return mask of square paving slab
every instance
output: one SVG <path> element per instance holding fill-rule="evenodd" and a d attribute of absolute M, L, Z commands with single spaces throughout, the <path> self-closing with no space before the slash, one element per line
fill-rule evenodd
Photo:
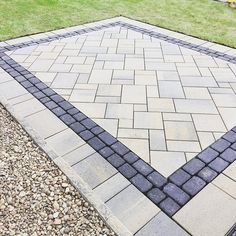
<path fill-rule="evenodd" d="M 222 235 L 228 232 L 230 236 L 234 230 L 235 213 L 227 210 L 236 206 L 235 193 L 232 189 L 235 185 L 236 133 L 236 50 L 121 17 L 112 19 L 27 37 L 5 42 L 5 47 L 0 48 L 0 99 L 3 95 L 13 112 L 21 115 L 43 139 L 39 144 L 46 143 L 55 153 L 52 158 L 86 197 L 95 205 L 99 212 L 119 235 Z M 204 219 L 205 214 L 206 218 L 201 228 L 195 226 L 196 219 Z M 221 213 L 216 217 L 218 210 L 214 204 L 223 206 Z M 211 193 L 215 193 L 210 205 Z M 104 206 L 97 201 L 97 195 Z M 220 226 L 219 218 L 224 218 Z"/>

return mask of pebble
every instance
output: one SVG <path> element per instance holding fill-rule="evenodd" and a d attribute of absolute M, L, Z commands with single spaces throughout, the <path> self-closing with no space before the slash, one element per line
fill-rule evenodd
<path fill-rule="evenodd" d="M 55 225 L 57 225 L 61 224 L 61 220 L 59 219 L 55 219 L 54 222 Z"/>
<path fill-rule="evenodd" d="M 1 193 L 5 198 L 1 198 L 0 203 L 1 214 L 4 216 L 4 224 L 0 224 L 0 235 L 8 235 L 35 236 L 48 235 L 52 236 L 61 235 L 69 235 L 74 236 L 81 235 L 88 236 L 101 235 L 114 236 L 115 234 L 112 230 L 108 228 L 94 209 L 79 193 L 70 183 L 67 178 L 47 156 L 44 152 L 41 151 L 21 127 L 4 108 L 0 104 L 0 124 L 4 124 L 1 128 L 0 140 L 1 146 L 1 162 L 0 168 L 2 175 L 0 175 L 0 185 Z"/>
<path fill-rule="evenodd" d="M 68 187 L 68 184 L 66 183 L 62 183 L 62 187 L 64 188 Z"/>
<path fill-rule="evenodd" d="M 59 216 L 59 212 L 57 212 L 53 214 L 53 218 L 57 218 Z"/>

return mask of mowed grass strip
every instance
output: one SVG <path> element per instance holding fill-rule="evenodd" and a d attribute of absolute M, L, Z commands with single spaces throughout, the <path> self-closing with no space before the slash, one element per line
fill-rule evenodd
<path fill-rule="evenodd" d="M 211 0 L 13 0 L 9 1 L 5 0 L 0 0 L 0 41 L 25 35 L 52 30 L 108 18 L 121 15 L 138 20 L 204 39 L 233 47 L 236 47 L 236 10 L 228 7 L 224 4 Z"/>

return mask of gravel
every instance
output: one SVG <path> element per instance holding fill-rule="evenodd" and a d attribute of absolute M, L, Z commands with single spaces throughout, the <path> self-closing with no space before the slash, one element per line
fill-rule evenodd
<path fill-rule="evenodd" d="M 0 104 L 0 235 L 18 235 L 22 236 L 53 235 L 116 235 L 105 224 L 93 207 L 88 203 L 68 181 L 66 177 L 38 146 L 32 140 L 22 128 L 4 108 Z"/>

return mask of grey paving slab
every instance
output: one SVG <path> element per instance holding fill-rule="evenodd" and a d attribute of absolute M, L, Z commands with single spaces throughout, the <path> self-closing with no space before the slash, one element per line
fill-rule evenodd
<path fill-rule="evenodd" d="M 182 98 L 186 97 L 184 95 L 183 89 L 180 82 L 172 81 L 159 81 L 159 87 L 160 95 L 161 97 L 176 98 Z"/>
<path fill-rule="evenodd" d="M 224 170 L 224 174 L 229 177 L 235 181 L 236 181 L 236 171 L 235 173 L 236 166 L 236 162 L 234 162 L 234 163 Z"/>
<path fill-rule="evenodd" d="M 214 104 L 211 100 L 194 99 L 190 100 L 176 99 L 174 100 L 177 112 L 190 113 L 201 113 L 212 114 L 216 114 L 218 113 L 216 108 Z"/>
<path fill-rule="evenodd" d="M 236 182 L 227 176 L 226 176 L 222 174 L 220 174 L 217 178 L 213 180 L 212 184 L 213 184 L 224 191 L 225 192 L 234 198 L 236 198 Z"/>
<path fill-rule="evenodd" d="M 85 182 L 89 184 L 89 185 L 92 189 L 96 187 L 117 173 L 117 170 L 111 165 L 101 156 L 97 153 L 95 153 L 73 166 L 73 168 L 81 177 Z M 105 169 L 106 171 L 103 170 Z"/>
<path fill-rule="evenodd" d="M 64 154 L 68 153 L 82 145 L 86 143 L 71 130 L 72 129 L 66 128 L 68 129 L 61 131 L 63 132 L 56 133 L 56 134 L 52 136 L 47 138 L 46 140 L 50 146 L 54 149 L 57 154 L 61 156 L 62 155 L 66 155 Z"/>
<path fill-rule="evenodd" d="M 167 98 L 161 98 L 152 97 L 148 98 L 148 111 L 151 112 L 175 112 L 175 108 L 174 104 L 173 99 Z"/>
<path fill-rule="evenodd" d="M 230 228 L 234 224 L 236 216 L 236 200 L 226 193 L 213 185 L 210 184 L 206 187 L 196 196 L 177 213 L 173 218 L 186 229 L 190 234 L 195 235 L 225 235 Z M 198 224 L 195 223 L 198 222 Z"/>
<path fill-rule="evenodd" d="M 34 98 L 31 94 L 27 93 L 22 95 L 21 95 L 11 99 L 9 99 L 9 103 L 12 105 L 15 105 L 26 101 Z"/>
<path fill-rule="evenodd" d="M 0 87 L 0 91 L 1 95 L 7 98 L 8 99 L 14 98 L 25 94 L 27 93 L 27 91 L 15 81 L 13 80 L 14 81 L 9 81 L 5 83 L 2 83 Z M 13 89 L 9 89 L 9 87 L 11 88 Z"/>
<path fill-rule="evenodd" d="M 197 114 L 193 114 L 193 118 L 195 126 L 197 131 L 217 131 L 222 132 L 226 131 L 226 129 L 223 121 L 221 117 L 222 116 L 216 115 L 211 115 Z"/>
<path fill-rule="evenodd" d="M 236 108 L 220 108 L 219 110 L 222 118 L 224 121 L 227 128 L 227 129 L 231 129 L 234 126 L 236 117 Z"/>
<path fill-rule="evenodd" d="M 165 235 L 172 236 L 185 236 L 189 235 L 188 233 L 172 220 L 165 214 L 162 212 L 160 212 L 152 219 L 139 231 L 134 235 L 139 236 L 148 236 L 146 235 L 161 236 Z"/>
<path fill-rule="evenodd" d="M 81 146 L 80 146 L 76 149 L 64 155 L 63 158 L 68 164 L 72 166 L 73 165 L 77 163 L 91 155 L 95 153 L 96 151 L 87 144 L 81 143 Z"/>
<path fill-rule="evenodd" d="M 142 195 L 134 186 L 130 185 L 130 186 L 126 188 L 114 197 L 107 202 L 108 207 L 112 210 L 117 217 L 123 222 L 130 231 L 134 234 L 144 225 L 152 219 L 160 210 L 159 208 L 155 206 L 152 202 Z"/>
<path fill-rule="evenodd" d="M 95 193 L 100 197 L 102 201 L 106 202 L 113 197 L 118 194 L 124 189 L 131 184 L 128 180 L 119 173 L 116 174 L 95 188 L 94 189 L 94 193 Z"/>
<path fill-rule="evenodd" d="M 144 86 L 135 86 L 125 85 L 123 86 L 122 95 L 122 103 L 126 103 L 139 104 L 139 103 L 144 104 L 146 103 L 146 91 Z"/>
<path fill-rule="evenodd" d="M 151 155 L 150 153 L 151 159 L 151 165 L 164 176 L 167 177 L 175 171 L 180 166 L 181 166 L 186 163 L 184 152 L 180 152 L 162 151 L 151 151 Z"/>
<path fill-rule="evenodd" d="M 74 86 L 78 77 L 78 74 L 74 73 L 57 73 L 56 77 L 55 78 L 52 83 L 51 87 L 54 88 L 55 88 L 72 89 Z M 55 72 L 59 72 L 58 70 Z"/>
<path fill-rule="evenodd" d="M 34 114 L 30 115 L 27 118 L 26 116 L 26 121 L 30 123 L 35 130 L 39 133 L 41 137 L 46 138 L 62 131 L 63 130 L 67 129 L 67 126 L 61 121 L 51 112 L 45 109 L 46 110 L 43 110 Z M 43 120 L 42 118 L 43 116 Z"/>
<path fill-rule="evenodd" d="M 5 82 L 12 81 L 13 81 L 13 78 L 2 69 L 0 69 L 0 84 Z"/>
<path fill-rule="evenodd" d="M 197 134 L 195 130 L 195 128 L 192 122 L 182 122 L 164 121 L 166 139 L 171 140 L 188 140 L 197 141 L 198 139 Z"/>
<path fill-rule="evenodd" d="M 134 127 L 137 128 L 157 129 L 161 129 L 163 128 L 162 117 L 161 119 L 161 114 L 157 112 L 147 113 L 149 112 L 135 112 L 134 115 L 134 121 L 135 119 Z"/>
<path fill-rule="evenodd" d="M 46 109 L 46 107 L 40 103 L 37 99 L 33 98 L 33 99 L 28 100 L 21 103 L 19 103 L 15 105 L 14 106 L 15 111 L 19 113 L 23 117 L 29 116 L 30 115 L 41 111 Z"/>
<path fill-rule="evenodd" d="M 212 77 L 208 77 L 194 76 L 190 77 L 186 76 L 182 77 L 181 76 L 181 81 L 183 86 L 200 87 L 204 87 L 202 88 L 209 87 L 218 87 L 218 86 L 214 78 Z"/>

